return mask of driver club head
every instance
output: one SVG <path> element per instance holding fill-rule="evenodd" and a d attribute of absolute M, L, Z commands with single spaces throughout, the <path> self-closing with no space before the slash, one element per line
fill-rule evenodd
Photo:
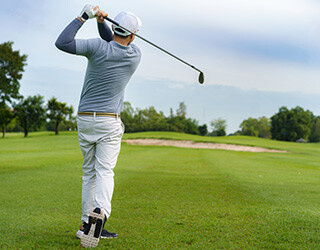
<path fill-rule="evenodd" d="M 200 84 L 203 84 L 204 80 L 204 76 L 203 72 L 200 72 L 198 80 Z"/>

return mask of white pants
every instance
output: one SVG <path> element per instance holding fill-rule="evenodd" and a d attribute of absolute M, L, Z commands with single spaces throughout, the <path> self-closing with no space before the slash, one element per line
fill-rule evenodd
<path fill-rule="evenodd" d="M 109 117 L 105 116 L 79 116 L 77 120 L 79 141 L 84 159 L 83 166 L 83 170 L 84 174 L 82 180 L 82 222 L 88 223 L 89 214 L 95 207 L 99 207 L 103 209 L 106 216 L 109 218 L 111 211 L 111 202 L 114 186 L 114 174 L 113 170 L 116 164 L 121 145 L 121 141 L 124 131 L 124 126 L 120 118 Z"/>

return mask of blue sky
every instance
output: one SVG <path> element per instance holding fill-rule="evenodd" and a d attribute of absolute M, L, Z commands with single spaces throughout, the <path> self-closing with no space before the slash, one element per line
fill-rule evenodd
<path fill-rule="evenodd" d="M 21 93 L 26 96 L 40 93 L 47 100 L 53 96 L 77 108 L 86 66 L 86 58 L 65 54 L 55 48 L 54 42 L 63 29 L 81 10 L 86 3 L 97 4 L 113 18 L 119 11 L 128 10 L 136 14 L 141 18 L 143 25 L 140 30 L 141 35 L 194 65 L 204 71 L 206 80 L 204 86 L 197 83 L 197 72 L 160 51 L 137 39 L 135 43 L 142 49 L 143 55 L 140 66 L 128 86 L 125 97 L 135 107 L 143 108 L 152 106 L 168 115 L 170 108 L 176 110 L 180 102 L 184 101 L 187 106 L 187 116 L 198 120 L 200 124 L 219 118 L 227 119 L 228 133 L 236 131 L 243 120 L 249 117 L 273 116 L 281 106 L 294 107 L 298 105 L 310 110 L 316 115 L 320 115 L 320 2 L 309 0 L 200 0 L 193 2 L 187 2 L 180 0 L 163 1 L 158 0 L 150 1 L 143 0 L 114 2 L 108 1 L 88 1 L 77 0 L 35 1 L 19 0 L 1 1 L 0 13 L 1 29 L 0 42 L 14 41 L 14 48 L 29 56 L 21 84 Z M 98 36 L 95 20 L 89 20 L 77 34 L 77 38 L 90 38 Z"/>

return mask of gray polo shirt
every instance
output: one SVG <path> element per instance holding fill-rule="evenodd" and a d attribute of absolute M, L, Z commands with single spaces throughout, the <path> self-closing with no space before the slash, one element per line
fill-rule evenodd
<path fill-rule="evenodd" d="M 88 63 L 80 100 L 78 111 L 83 112 L 100 112 L 115 113 L 119 114 L 121 111 L 123 103 L 125 87 L 138 66 L 141 58 L 141 51 L 136 45 L 132 44 L 125 46 L 121 45 L 114 41 L 107 42 L 99 38 L 95 39 L 75 39 L 76 45 L 76 54 L 86 56 L 88 59 Z"/>

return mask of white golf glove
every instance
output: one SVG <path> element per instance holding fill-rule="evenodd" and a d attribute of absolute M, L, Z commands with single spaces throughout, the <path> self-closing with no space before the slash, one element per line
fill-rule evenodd
<path fill-rule="evenodd" d="M 77 17 L 79 18 L 84 22 L 88 20 L 89 19 L 94 18 L 96 14 L 99 10 L 99 8 L 100 7 L 96 6 L 90 4 L 88 4 L 84 6 L 79 16 Z"/>

